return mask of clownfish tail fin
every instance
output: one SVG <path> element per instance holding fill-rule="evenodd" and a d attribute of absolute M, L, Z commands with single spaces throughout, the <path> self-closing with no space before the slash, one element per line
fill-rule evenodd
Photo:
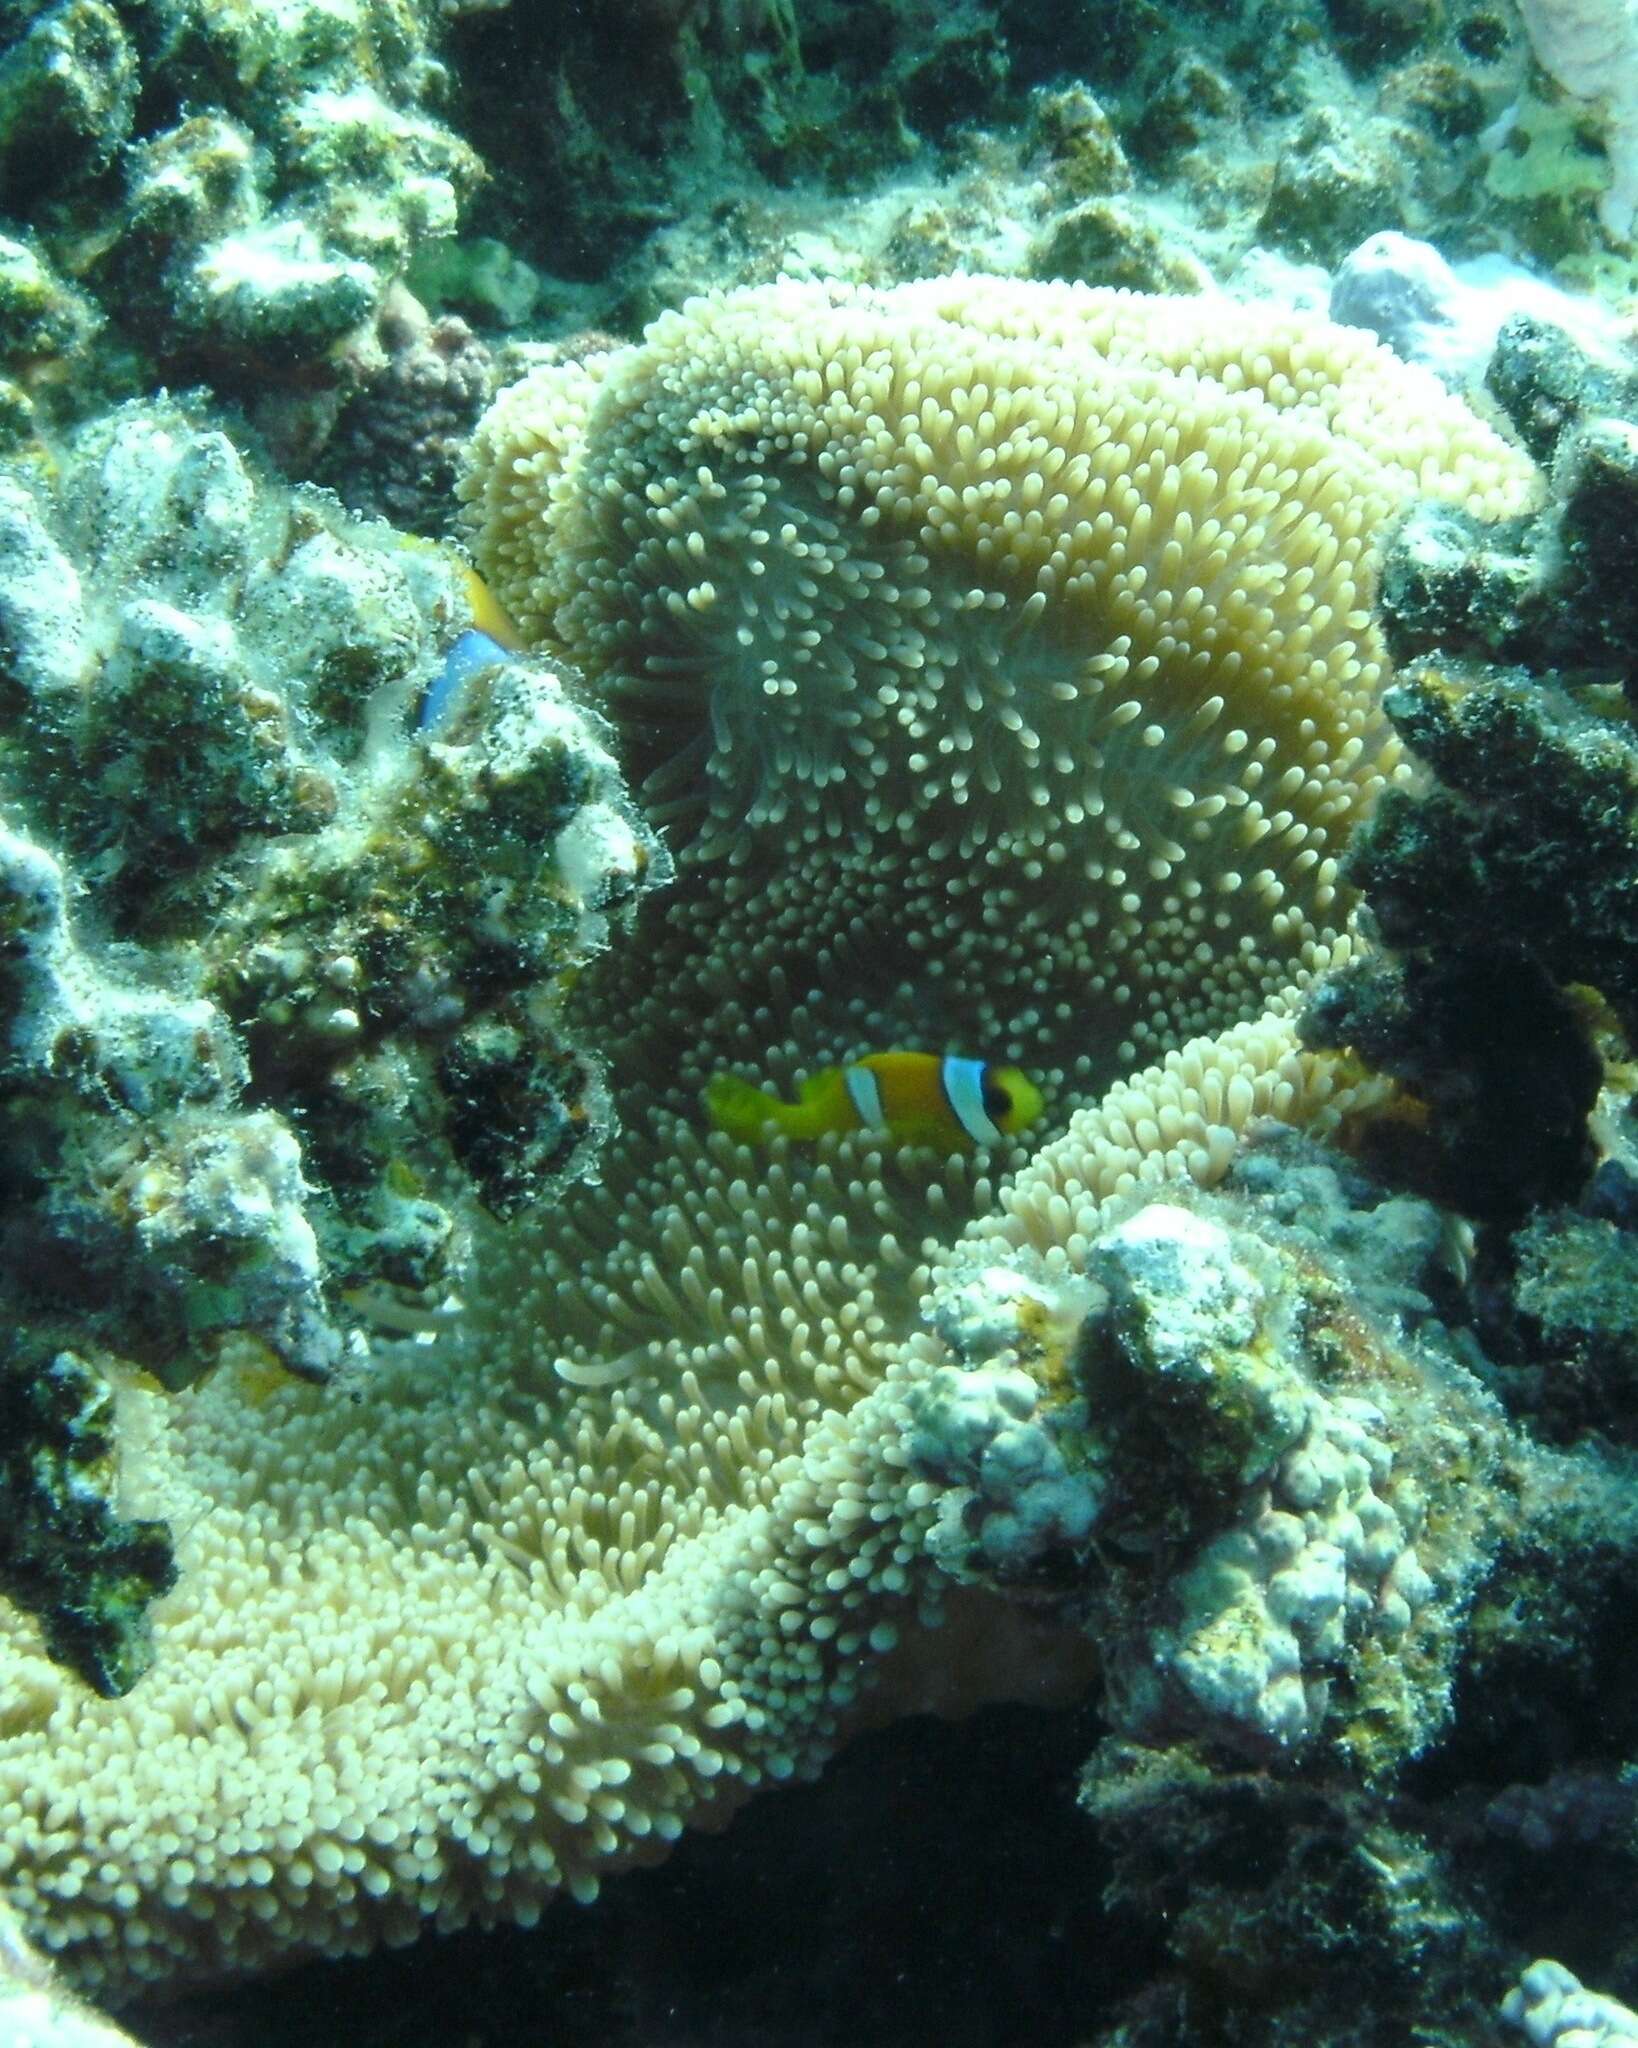
<path fill-rule="evenodd" d="M 710 1124 L 739 1143 L 752 1144 L 765 1137 L 769 1126 L 783 1128 L 789 1106 L 775 1096 L 737 1075 L 725 1073 L 715 1076 L 706 1086 L 703 1099 Z"/>

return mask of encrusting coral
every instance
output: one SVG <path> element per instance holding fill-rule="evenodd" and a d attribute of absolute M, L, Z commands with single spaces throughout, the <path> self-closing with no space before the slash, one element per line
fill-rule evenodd
<path fill-rule="evenodd" d="M 1256 1012 L 1345 948 L 1333 867 L 1351 821 L 1395 768 L 1369 614 L 1381 522 L 1418 489 L 1491 512 L 1521 505 L 1532 470 L 1430 380 L 1325 324 L 968 279 L 878 296 L 786 287 L 687 307 L 633 349 L 543 374 L 502 399 L 477 440 L 471 489 L 483 562 L 524 624 L 581 663 L 680 843 L 677 887 L 579 989 L 579 1020 L 610 1046 L 624 1124 L 595 1187 L 475 1228 L 466 1314 L 432 1346 L 388 1345 L 352 1404 L 315 1387 L 253 1383 L 231 1364 L 175 1394 L 128 1392 L 126 1512 L 171 1523 L 181 1578 L 154 1610 L 156 1663 L 124 1702 L 90 1701 L 21 1615 L 4 1615 L 0 1886 L 80 1979 L 108 1984 L 249 1970 L 297 1950 L 353 1951 L 472 1919 L 523 1918 L 727 1812 L 755 1786 L 818 1768 L 883 1670 L 913 1700 L 948 1572 L 932 1539 L 968 1466 L 916 1457 L 923 1389 L 951 1350 L 917 1304 L 973 1256 L 1053 1287 L 1086 1258 L 1106 1195 L 1182 1172 L 1212 1180 L 1254 1114 L 1319 1125 L 1344 1115 L 1359 1075 Z M 1092 1097 L 1142 1052 L 1160 1061 L 1075 1116 L 1038 1159 L 939 1159 L 863 1133 L 753 1151 L 702 1129 L 694 1089 L 718 1065 L 772 1075 L 908 1035 L 1032 1064 L 1066 1107 Z M 1304 1395 L 1280 1451 L 1341 1472 L 1340 1528 L 1387 1470 L 1371 1418 Z M 1395 1543 L 1356 1560 L 1376 1602 L 1408 1537 L 1407 1507 Z M 1253 1712 L 1248 1739 L 1280 1747 L 1310 1730 Z"/>

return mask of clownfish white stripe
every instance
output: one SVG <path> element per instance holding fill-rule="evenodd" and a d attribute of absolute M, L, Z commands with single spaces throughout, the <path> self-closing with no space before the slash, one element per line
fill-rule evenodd
<path fill-rule="evenodd" d="M 946 1056 L 941 1063 L 940 1078 L 946 1100 L 952 1112 L 964 1130 L 976 1143 L 988 1146 L 1000 1144 L 1003 1134 L 986 1111 L 984 1103 L 984 1085 L 985 1063 L 976 1059 Z"/>
<path fill-rule="evenodd" d="M 856 1064 L 846 1067 L 843 1076 L 848 1095 L 863 1127 L 877 1130 L 887 1128 L 887 1119 L 883 1107 L 880 1084 L 875 1074 L 867 1067 Z"/>

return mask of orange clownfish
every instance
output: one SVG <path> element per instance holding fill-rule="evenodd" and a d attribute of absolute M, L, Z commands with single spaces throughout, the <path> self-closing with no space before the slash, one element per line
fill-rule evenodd
<path fill-rule="evenodd" d="M 742 1144 L 778 1135 L 809 1142 L 827 1133 L 869 1129 L 882 1132 L 898 1144 L 927 1146 L 946 1152 L 996 1145 L 1032 1124 L 1045 1107 L 1040 1091 L 1020 1070 L 968 1058 L 911 1051 L 871 1053 L 848 1065 L 823 1068 L 803 1080 L 793 1103 L 734 1074 L 718 1074 L 703 1091 L 710 1123 Z"/>

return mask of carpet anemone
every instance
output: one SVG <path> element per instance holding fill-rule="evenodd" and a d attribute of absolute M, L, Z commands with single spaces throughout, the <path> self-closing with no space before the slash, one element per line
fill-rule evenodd
<path fill-rule="evenodd" d="M 98 1701 L 47 1659 L 27 1619 L 0 1609 L 0 1881 L 30 1928 L 92 1982 L 202 1976 L 538 1912 L 831 1754 L 884 1670 L 902 1702 L 939 1666 L 936 1488 L 910 1473 L 913 1396 L 940 1362 L 920 1301 L 961 1255 L 1070 1273 L 1112 1193 L 1175 1174 L 1211 1180 L 1259 1113 L 1322 1130 L 1347 1107 L 1349 1075 L 1263 1012 L 1348 945 L 1335 863 L 1351 826 L 1399 764 L 1377 703 L 1385 658 L 1370 614 L 1383 528 L 1419 492 L 1495 515 L 1527 501 L 1531 467 L 1436 385 L 1356 333 L 1263 310 L 965 277 L 882 292 L 784 283 L 691 303 L 593 363 L 539 369 L 499 398 L 475 438 L 466 486 L 477 561 L 524 629 L 577 664 L 678 854 L 678 878 L 579 988 L 580 1024 L 607 1052 L 621 1120 L 597 1186 L 477 1234 L 467 1313 L 430 1351 L 391 1346 L 353 1402 L 301 1385 L 253 1392 L 229 1369 L 175 1397 L 132 1389 L 123 1414 L 133 1509 L 171 1520 L 182 1579 L 155 1609 L 155 1667 L 125 1699 Z M 857 1133 L 749 1149 L 703 1127 L 698 1087 L 726 1065 L 767 1081 L 894 1042 L 1015 1061 L 1040 1075 L 1053 1103 L 1038 1155 L 940 1160 Z"/>

